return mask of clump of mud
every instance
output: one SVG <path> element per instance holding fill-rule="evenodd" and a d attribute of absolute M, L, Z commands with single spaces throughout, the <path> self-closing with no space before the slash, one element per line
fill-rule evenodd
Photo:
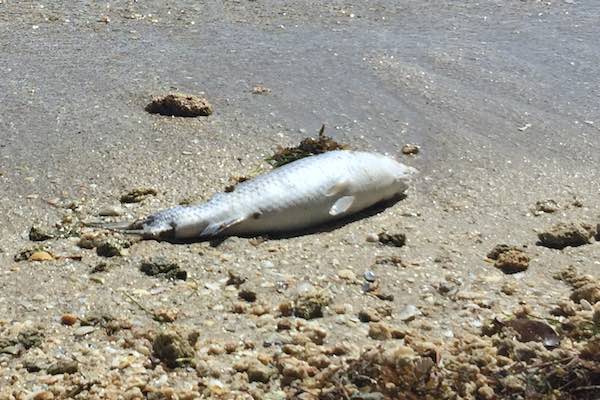
<path fill-rule="evenodd" d="M 163 96 L 153 98 L 151 102 L 146 106 L 145 110 L 150 113 L 168 116 L 187 117 L 208 116 L 213 113 L 213 106 L 204 98 L 187 94 L 173 93 Z"/>
<path fill-rule="evenodd" d="M 321 128 L 317 139 L 310 137 L 303 139 L 298 146 L 285 148 L 279 147 L 273 155 L 265 160 L 275 168 L 276 168 L 305 157 L 319 154 L 335 150 L 341 150 L 350 148 L 347 144 L 339 143 L 332 139 L 331 137 L 324 135 L 324 124 Z"/>

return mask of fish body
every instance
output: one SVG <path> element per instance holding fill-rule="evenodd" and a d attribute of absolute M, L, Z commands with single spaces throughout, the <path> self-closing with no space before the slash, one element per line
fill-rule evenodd
<path fill-rule="evenodd" d="M 234 235 L 255 235 L 267 233 L 292 231 L 313 227 L 363 210 L 375 204 L 402 194 L 407 188 L 407 180 L 416 170 L 381 154 L 365 152 L 338 150 L 303 158 L 239 184 L 230 193 L 219 193 L 203 204 L 170 208 L 151 215 L 137 225 L 139 233 L 147 238 L 196 239 Z"/>

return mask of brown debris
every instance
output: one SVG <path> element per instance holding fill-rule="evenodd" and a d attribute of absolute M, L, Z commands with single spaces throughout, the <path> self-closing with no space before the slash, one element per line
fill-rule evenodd
<path fill-rule="evenodd" d="M 595 232 L 592 226 L 586 224 L 576 223 L 558 223 L 547 230 L 538 234 L 539 241 L 539 245 L 550 248 L 557 249 L 563 249 L 568 246 L 574 247 L 589 244 L 591 239 Z"/>
<path fill-rule="evenodd" d="M 126 193 L 120 197 L 120 203 L 138 203 L 142 201 L 149 196 L 155 196 L 158 194 L 156 190 L 151 188 L 136 188 Z"/>
<path fill-rule="evenodd" d="M 303 139 L 299 145 L 295 147 L 289 147 L 285 148 L 279 147 L 273 155 L 265 160 L 271 165 L 276 168 L 305 157 L 324 153 L 330 151 L 348 149 L 349 145 L 338 143 L 329 137 L 324 135 L 324 130 L 325 126 L 323 125 L 320 131 L 317 139 L 311 138 L 311 137 Z"/>
<path fill-rule="evenodd" d="M 524 271 L 528 269 L 529 265 L 529 258 L 522 250 L 511 249 L 507 251 L 500 253 L 497 258 L 495 262 L 495 267 L 499 269 L 506 274 L 512 274 Z"/>
<path fill-rule="evenodd" d="M 146 106 L 145 110 L 150 113 L 154 114 L 158 114 L 166 116 L 189 117 L 208 116 L 213 113 L 213 107 L 206 99 L 193 95 L 178 93 L 172 93 L 164 96 L 154 97 L 150 103 Z"/>

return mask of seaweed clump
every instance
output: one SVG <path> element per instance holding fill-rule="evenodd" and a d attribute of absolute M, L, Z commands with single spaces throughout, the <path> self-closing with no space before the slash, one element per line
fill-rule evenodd
<path fill-rule="evenodd" d="M 317 138 L 308 137 L 302 140 L 298 146 L 292 147 L 283 147 L 279 146 L 274 154 L 265 160 L 275 168 L 276 168 L 305 157 L 324 153 L 329 151 L 350 149 L 347 144 L 339 143 L 330 137 L 324 134 L 325 125 L 322 125 Z"/>

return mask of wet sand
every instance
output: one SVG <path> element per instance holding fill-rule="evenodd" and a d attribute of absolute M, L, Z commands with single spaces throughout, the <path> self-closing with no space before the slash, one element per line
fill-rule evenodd
<path fill-rule="evenodd" d="M 382 302 L 361 292 L 362 273 L 371 269 L 382 283 L 382 291 L 395 294 L 388 323 L 408 327 L 437 341 L 479 330 L 482 321 L 509 313 L 523 301 L 543 316 L 571 289 L 551 276 L 568 264 L 598 278 L 599 243 L 558 251 L 536 246 L 537 233 L 560 221 L 598 224 L 600 121 L 598 45 L 600 6 L 592 2 L 488 2 L 475 4 L 376 1 L 363 4 L 254 1 L 204 5 L 183 1 L 168 5 L 156 1 L 91 5 L 86 2 L 0 2 L 0 216 L 0 328 L 5 335 L 37 323 L 50 339 L 39 359 L 76 358 L 84 375 L 103 380 L 118 371 L 147 379 L 139 370 L 110 366 L 128 355 L 142 366 L 150 351 L 141 338 L 134 356 L 100 331 L 74 337 L 74 328 L 59 323 L 66 312 L 82 318 L 96 310 L 108 310 L 131 323 L 137 333 L 164 328 L 129 298 L 133 296 L 145 309 L 176 308 L 180 314 L 174 327 L 199 330 L 201 342 L 251 340 L 258 344 L 273 339 L 276 311 L 260 317 L 228 313 L 238 296 L 226 283 L 228 269 L 239 272 L 269 311 L 291 298 L 302 281 L 331 292 L 334 302 L 319 323 L 328 332 L 327 344 L 349 341 L 361 349 L 378 342 L 368 337 L 368 325 L 356 320 L 358 311 Z M 33 224 L 53 225 L 66 218 L 94 219 L 102 208 L 119 204 L 119 197 L 134 187 L 152 187 L 159 193 L 139 204 L 125 205 L 125 218 L 135 218 L 186 200 L 201 201 L 231 183 L 230 179 L 268 166 L 262 161 L 277 145 L 294 145 L 325 123 L 330 136 L 355 148 L 387 152 L 422 171 L 412 184 L 407 198 L 384 212 L 328 232 L 255 244 L 233 237 L 215 248 L 206 243 L 179 245 L 149 241 L 133 245 L 126 256 L 106 260 L 76 246 L 76 238 L 49 241 L 54 253 L 81 256 L 82 260 L 63 259 L 46 263 L 14 262 L 13 256 L 29 245 L 28 232 Z M 178 91 L 206 96 L 216 111 L 207 118 L 179 119 L 148 114 L 143 110 L 152 95 Z M 21 394 L 49 388 L 43 373 L 23 373 L 23 357 L 3 356 L 0 386 Z M 485 255 L 497 244 L 526 245 L 531 267 L 523 274 L 505 275 L 485 260 Z M 189 281 L 172 283 L 145 276 L 138 270 L 141 260 L 159 255 L 176 261 L 188 271 Z M 200 374 L 195 371 L 154 371 L 151 379 L 166 379 L 170 386 L 191 391 Z M 457 282 L 460 291 L 482 297 L 491 303 L 470 312 L 475 299 L 448 300 L 435 289 L 440 282 Z M 407 245 L 399 249 L 365 241 L 368 236 L 382 231 L 406 233 Z M 553 199 L 560 205 L 555 213 L 532 213 L 536 201 Z M 409 324 L 398 317 L 409 304 L 425 312 Z M 228 383 L 230 355 L 210 361 L 223 371 L 220 380 Z M 401 256 L 405 268 L 375 264 L 378 257 Z M 415 156 L 402 156 L 400 149 L 405 143 L 417 143 L 422 150 Z M 111 267 L 96 280 L 90 269 L 107 260 Z M 515 294 L 507 295 L 499 289 L 507 282 L 517 287 Z M 252 94 L 257 84 L 271 89 L 269 94 Z M 338 277 L 341 271 L 352 271 L 357 282 Z M 125 391 L 133 385 L 120 382 L 112 389 Z M 334 304 L 352 310 L 336 316 Z"/>

